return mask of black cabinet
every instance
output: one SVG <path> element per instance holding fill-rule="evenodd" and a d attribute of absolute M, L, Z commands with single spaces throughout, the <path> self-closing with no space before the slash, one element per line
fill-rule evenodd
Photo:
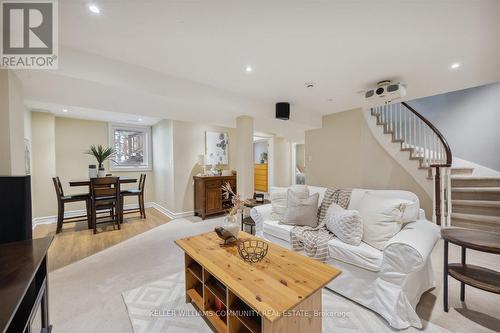
<path fill-rule="evenodd" d="M 2 213 L 2 217 L 0 220 L 0 244 L 5 243 L 32 239 L 32 217 L 31 194 L 31 187 L 30 176 L 0 176 L 0 210 Z"/>
<path fill-rule="evenodd" d="M 52 329 L 49 323 L 48 298 L 47 252 L 53 237 L 46 238 L 0 244 L 0 327 L 1 333 L 48 333 Z"/>

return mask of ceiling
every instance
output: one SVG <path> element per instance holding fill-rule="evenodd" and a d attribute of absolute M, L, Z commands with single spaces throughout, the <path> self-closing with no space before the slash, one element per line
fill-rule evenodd
<path fill-rule="evenodd" d="M 166 1 L 98 0 L 94 2 L 102 11 L 98 15 L 90 13 L 87 1 L 59 1 L 60 70 L 18 72 L 27 88 L 28 99 L 41 103 L 73 105 L 77 107 L 172 119 L 206 121 L 233 127 L 235 116 L 246 114 L 255 116 L 257 130 L 289 136 L 321 125 L 321 115 L 346 110 L 363 105 L 362 90 L 369 88 L 382 79 L 390 79 L 407 84 L 407 100 L 500 81 L 500 0 L 434 0 L 404 1 L 397 0 L 317 1 L 302 0 L 260 1 Z M 287 122 L 273 120 L 274 102 L 287 101 L 292 102 L 292 120 Z M 449 70 L 454 61 L 463 64 L 458 70 Z M 310 81 L 315 83 L 315 88 L 305 88 L 304 83 Z M 248 64 L 254 69 L 249 73 L 244 70 Z"/>

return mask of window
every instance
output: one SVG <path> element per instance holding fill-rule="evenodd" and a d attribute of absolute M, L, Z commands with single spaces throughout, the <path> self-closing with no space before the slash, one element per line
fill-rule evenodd
<path fill-rule="evenodd" d="M 110 162 L 110 170 L 115 171 L 131 171 L 150 170 L 152 166 L 151 163 L 151 131 L 150 127 L 139 127 L 123 125 L 111 124 L 109 126 L 109 138 L 110 144 L 115 150 L 115 155 Z"/>

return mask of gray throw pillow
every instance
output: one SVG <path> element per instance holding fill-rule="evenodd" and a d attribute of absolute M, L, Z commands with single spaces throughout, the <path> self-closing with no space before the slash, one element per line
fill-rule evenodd
<path fill-rule="evenodd" d="M 287 197 L 287 208 L 285 213 L 284 218 L 280 223 L 290 225 L 297 225 L 304 226 L 317 227 L 318 223 L 317 213 L 318 209 L 318 204 L 319 196 L 318 192 L 312 195 L 304 198 L 290 190 L 288 190 Z"/>

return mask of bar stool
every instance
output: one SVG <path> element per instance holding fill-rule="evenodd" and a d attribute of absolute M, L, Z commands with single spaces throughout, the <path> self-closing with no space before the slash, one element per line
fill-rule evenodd
<path fill-rule="evenodd" d="M 91 224 L 90 209 L 90 195 L 87 193 L 85 194 L 64 195 L 64 193 L 59 177 L 52 177 L 57 197 L 58 208 L 57 223 L 56 233 L 62 232 L 62 227 L 63 223 L 70 223 L 74 222 L 87 221 L 89 230 L 92 226 Z M 83 200 L 86 204 L 86 215 L 81 215 L 70 217 L 64 217 L 65 203 L 74 202 L 79 202 Z"/>
<path fill-rule="evenodd" d="M 139 208 L 127 209 L 126 210 L 122 208 L 124 214 L 128 214 L 133 213 L 140 212 L 141 216 L 141 218 L 146 218 L 145 208 L 144 201 L 144 190 L 145 186 L 146 174 L 141 174 L 138 187 L 137 189 L 132 189 L 121 191 L 122 199 L 122 204 L 123 206 L 124 199 L 125 197 L 130 196 L 137 196 L 138 198 L 138 202 Z"/>
<path fill-rule="evenodd" d="M 120 184 L 119 177 L 105 177 L 101 178 L 92 178 L 90 182 L 90 197 L 91 217 L 93 229 L 93 233 L 97 234 L 97 224 L 112 222 L 114 226 L 116 224 L 119 230 L 122 216 L 121 206 Z M 104 212 L 102 211 L 110 212 L 110 219 L 103 221 L 97 221 L 97 214 Z"/>

